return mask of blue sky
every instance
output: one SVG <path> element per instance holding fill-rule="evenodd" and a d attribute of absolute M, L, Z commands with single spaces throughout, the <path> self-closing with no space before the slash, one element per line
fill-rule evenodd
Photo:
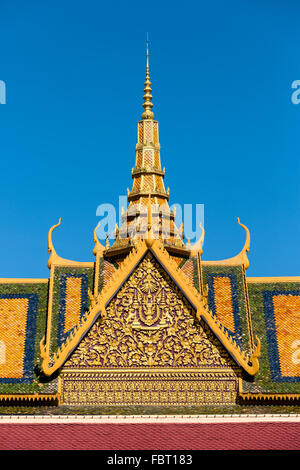
<path fill-rule="evenodd" d="M 6 105 L 0 105 L 0 136 L 1 168 L 0 277 L 48 277 L 47 232 L 62 216 L 62 225 L 53 234 L 56 250 L 62 257 L 84 261 L 93 261 L 93 229 L 97 223 L 96 210 L 100 203 L 117 204 L 119 195 L 125 195 L 132 182 L 131 173 L 135 158 L 136 123 L 141 117 L 145 64 L 145 38 L 148 30 L 150 39 L 150 63 L 155 117 L 159 120 L 162 165 L 166 167 L 165 184 L 170 187 L 170 203 L 205 204 L 205 239 L 203 259 L 223 259 L 236 255 L 244 245 L 245 233 L 237 223 L 237 217 L 250 228 L 251 240 L 249 276 L 299 276 L 299 205 L 300 105 L 291 103 L 292 81 L 300 79 L 300 2 L 244 0 L 120 2 L 48 0 L 42 1 L 2 0 L 0 4 L 0 42 L 1 46 L 0 79 L 6 83 Z"/>

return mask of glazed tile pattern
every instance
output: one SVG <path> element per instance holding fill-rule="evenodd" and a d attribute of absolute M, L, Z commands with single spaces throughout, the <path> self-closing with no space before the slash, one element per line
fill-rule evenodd
<path fill-rule="evenodd" d="M 64 330 L 64 334 L 68 333 L 80 319 L 81 313 L 81 307 L 82 301 L 81 297 L 82 283 L 82 277 L 72 277 L 74 276 L 66 278 L 66 302 L 65 307 Z"/>
<path fill-rule="evenodd" d="M 109 280 L 116 270 L 118 268 L 111 263 L 110 263 L 106 260 L 104 260 L 103 265 L 103 285 L 106 285 Z"/>
<path fill-rule="evenodd" d="M 0 383 L 31 383 L 33 374 L 34 345 L 37 309 L 37 295 L 33 294 L 24 295 L 13 294 L 9 295 L 0 295 Z"/>
<path fill-rule="evenodd" d="M 241 327 L 238 297 L 238 292 L 236 276 L 233 274 L 215 274 L 213 273 L 208 275 L 207 279 L 209 291 L 209 307 L 223 325 L 234 338 L 239 342 L 241 337 Z"/>
<path fill-rule="evenodd" d="M 88 282 L 88 278 L 86 274 L 74 274 L 70 275 L 66 274 L 62 274 L 60 280 L 60 306 L 58 326 L 58 344 L 61 345 L 65 340 L 67 336 L 83 315 L 87 308 Z"/>
<path fill-rule="evenodd" d="M 192 284 L 193 284 L 194 274 L 194 264 L 193 259 L 188 259 L 187 261 L 183 260 L 181 265 L 181 269 L 191 283 Z"/>
<path fill-rule="evenodd" d="M 76 322 L 76 318 L 80 318 L 89 306 L 88 289 L 93 290 L 94 282 L 94 267 L 57 266 L 54 268 L 53 283 L 53 295 L 48 298 L 51 303 L 48 307 L 51 313 L 50 340 L 51 343 L 50 348 L 53 354 L 57 351 L 77 322 L 72 327 L 72 317 Z M 99 285 L 103 284 L 103 266 L 99 274 Z M 71 325 L 71 330 L 66 329 Z M 69 305 L 69 298 L 71 301 L 71 305 Z"/>
<path fill-rule="evenodd" d="M 254 282 L 248 283 L 248 288 L 253 330 L 254 335 L 259 336 L 261 343 L 260 368 L 253 381 L 243 381 L 243 391 L 253 393 L 270 393 L 291 394 L 300 393 L 300 375 L 299 371 L 300 347 L 299 341 L 300 325 L 300 282 L 275 281 L 273 282 Z"/>
<path fill-rule="evenodd" d="M 225 327 L 230 331 L 234 333 L 235 332 L 234 315 L 232 297 L 231 279 L 227 276 L 215 276 L 213 280 L 214 290 L 214 298 L 216 314 L 218 318 Z"/>
<path fill-rule="evenodd" d="M 285 381 L 300 382 L 300 291 L 264 291 L 263 297 L 265 313 L 266 329 L 271 375 L 273 381 Z"/>

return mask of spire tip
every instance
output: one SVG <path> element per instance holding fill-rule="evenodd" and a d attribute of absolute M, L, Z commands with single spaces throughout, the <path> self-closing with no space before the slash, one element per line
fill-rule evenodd
<path fill-rule="evenodd" d="M 146 74 L 144 90 L 144 104 L 143 102 L 144 111 L 142 114 L 142 119 L 152 119 L 154 118 L 154 114 L 152 111 L 153 104 L 152 101 L 152 91 L 150 78 L 149 65 L 149 42 L 148 31 L 147 34 L 147 38 L 146 45 L 147 43 L 146 56 Z"/>

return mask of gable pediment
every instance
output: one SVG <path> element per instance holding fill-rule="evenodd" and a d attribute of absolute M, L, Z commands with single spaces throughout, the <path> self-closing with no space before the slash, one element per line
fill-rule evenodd
<path fill-rule="evenodd" d="M 234 362 L 224 347 L 202 320 L 197 319 L 195 310 L 187 300 L 181 291 L 149 250 L 144 257 L 106 307 L 105 315 L 101 316 L 82 340 L 65 365 L 65 368 L 113 368 L 117 367 L 134 368 L 148 367 L 153 368 L 205 368 L 209 367 L 226 368 L 235 366 Z"/>
<path fill-rule="evenodd" d="M 186 299 L 192 309 L 197 320 L 201 322 L 210 333 L 215 337 L 237 364 L 250 374 L 255 374 L 259 367 L 258 357 L 260 352 L 260 343 L 257 338 L 257 345 L 250 355 L 243 351 L 228 334 L 227 330 L 223 326 L 213 315 L 209 309 L 205 298 L 191 285 L 163 247 L 160 240 L 140 240 L 134 247 L 131 253 L 126 257 L 103 290 L 95 298 L 90 293 L 91 305 L 88 312 L 83 316 L 56 353 L 51 357 L 49 353 L 49 344 L 43 339 L 40 344 L 42 363 L 42 370 L 45 375 L 51 375 L 63 365 L 99 318 L 103 321 L 107 318 L 107 309 L 109 310 L 112 299 L 118 298 L 118 292 L 122 289 L 126 282 L 149 252 L 160 266 L 157 272 L 162 268 L 165 274 L 164 279 L 171 279 L 179 294 Z M 145 304 L 140 315 L 135 317 L 135 321 L 145 325 L 149 327 L 154 327 L 158 307 L 161 315 L 163 309 L 156 305 L 154 311 L 147 312 L 147 304 Z M 167 309 L 161 322 L 167 321 Z M 153 283 L 153 274 L 146 285 Z M 135 298 L 135 303 L 139 306 L 139 301 Z M 149 290 L 144 287 L 148 296 Z M 150 296 L 147 301 L 150 302 Z"/>

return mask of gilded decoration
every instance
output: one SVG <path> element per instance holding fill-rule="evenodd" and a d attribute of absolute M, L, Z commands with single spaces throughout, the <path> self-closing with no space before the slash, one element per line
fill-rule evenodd
<path fill-rule="evenodd" d="M 62 391 L 61 400 L 64 405 L 129 405 L 174 406 L 203 405 L 210 405 L 214 404 L 233 405 L 236 401 L 238 381 L 234 372 L 230 371 L 220 373 L 196 372 L 175 372 L 171 373 L 161 372 L 118 372 L 111 373 L 107 372 L 91 373 L 70 373 L 62 374 Z"/>
<path fill-rule="evenodd" d="M 233 362 L 223 347 L 205 323 L 196 319 L 195 312 L 178 288 L 149 251 L 134 272 L 130 276 L 107 306 L 105 316 L 98 319 L 66 363 L 64 368 L 104 368 L 179 367 L 230 367 Z"/>

